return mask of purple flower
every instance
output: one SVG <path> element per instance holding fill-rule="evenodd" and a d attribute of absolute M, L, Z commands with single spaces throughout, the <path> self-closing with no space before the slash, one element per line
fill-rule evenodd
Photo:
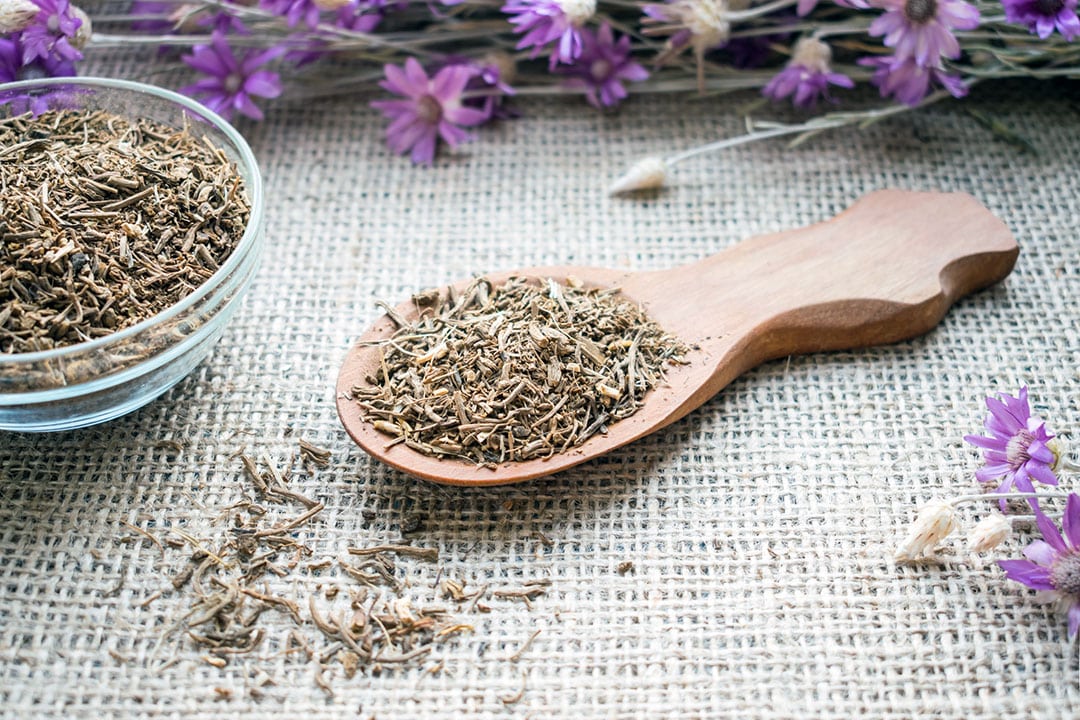
<path fill-rule="evenodd" d="M 573 76 L 565 82 L 565 87 L 584 90 L 588 102 L 596 108 L 615 106 L 628 95 L 622 81 L 640 82 L 648 78 L 649 72 L 630 57 L 630 37 L 624 34 L 616 42 L 610 25 L 604 22 L 595 35 L 587 29 L 582 31 L 583 50 L 573 65 L 559 72 Z"/>
<path fill-rule="evenodd" d="M 995 492 L 1004 493 L 1014 487 L 1022 492 L 1034 492 L 1032 478 L 1048 485 L 1059 484 L 1053 470 L 1058 458 L 1048 444 L 1054 436 L 1047 431 L 1044 422 L 1031 414 L 1027 388 L 1022 387 L 1017 398 L 1001 393 L 999 398 L 986 398 L 989 413 L 983 423 L 990 436 L 966 435 L 963 440 L 984 449 L 983 456 L 986 464 L 976 472 L 976 478 L 983 483 L 999 483 Z M 1004 498 L 1001 502 L 1004 509 Z"/>
<path fill-rule="evenodd" d="M 887 57 L 866 57 L 858 59 L 857 64 L 875 68 L 871 82 L 879 88 L 882 97 L 892 96 L 902 103 L 912 106 L 918 105 L 931 89 L 931 83 L 939 84 L 953 96 L 959 98 L 967 95 L 968 89 L 960 77 L 949 75 L 939 66 L 924 67 L 920 65 L 912 58 L 899 58 L 895 56 Z"/>
<path fill-rule="evenodd" d="M 925 67 L 937 66 L 940 57 L 957 58 L 960 53 L 960 46 L 952 31 L 956 29 L 969 30 L 978 26 L 980 18 L 978 8 L 962 0 L 872 0 L 873 6 L 885 9 L 884 13 L 871 23 L 868 31 L 871 36 L 884 36 L 884 45 L 895 48 L 897 57 L 914 59 L 918 65 Z"/>
<path fill-rule="evenodd" d="M 75 75 L 75 67 L 73 63 L 60 57 L 52 56 L 36 59 L 27 64 L 23 62 L 23 50 L 19 36 L 16 34 L 10 37 L 0 37 L 0 84 L 44 77 L 66 77 Z M 11 104 L 16 114 L 30 112 L 36 116 L 48 110 L 55 104 L 56 93 L 24 94 L 5 93 L 0 100 L 0 104 Z"/>
<path fill-rule="evenodd" d="M 68 0 L 32 0 L 40 9 L 33 23 L 22 31 L 23 63 L 28 64 L 37 59 L 45 59 L 52 56 L 69 61 L 82 60 L 82 53 L 71 44 L 82 24 L 82 20 L 75 16 Z"/>
<path fill-rule="evenodd" d="M 1048 517 L 1036 509 L 1036 521 L 1044 539 L 1031 542 L 1023 552 L 1027 559 L 1002 560 L 997 563 L 1005 572 L 1008 578 L 1021 583 L 1035 590 L 1052 592 L 1062 604 L 1067 606 L 1068 634 L 1071 639 L 1080 629 L 1080 496 L 1070 492 L 1062 521 L 1062 534 Z"/>
<path fill-rule="evenodd" d="M 508 21 L 515 26 L 515 32 L 524 34 L 517 46 L 518 50 L 533 46 L 532 57 L 537 57 L 545 45 L 555 42 L 550 58 L 550 67 L 554 68 L 559 63 L 570 63 L 582 53 L 582 27 L 595 13 L 595 0 L 510 0 L 501 9 L 511 16 Z"/>
<path fill-rule="evenodd" d="M 828 91 L 829 84 L 847 88 L 854 88 L 854 82 L 846 75 L 830 71 L 831 49 L 827 44 L 814 38 L 804 38 L 799 40 L 795 46 L 791 60 L 785 68 L 770 80 L 763 90 L 765 96 L 777 101 L 792 95 L 795 106 L 806 108 L 814 107 L 820 95 L 831 101 Z"/>
<path fill-rule="evenodd" d="M 387 130 L 388 143 L 394 152 L 402 154 L 410 151 L 413 163 L 429 163 L 433 160 L 437 143 L 440 137 L 452 147 L 468 139 L 469 135 L 459 126 L 473 126 L 483 123 L 488 117 L 483 110 L 465 106 L 461 97 L 467 84 L 477 71 L 466 65 L 445 66 L 430 79 L 418 61 L 411 57 L 406 60 L 404 69 L 390 64 L 385 66 L 386 80 L 379 82 L 383 88 L 403 98 L 398 100 L 375 101 L 370 104 L 392 120 Z"/>
<path fill-rule="evenodd" d="M 1036 34 L 1042 39 L 1048 38 L 1056 28 L 1069 42 L 1080 35 L 1080 19 L 1077 14 L 1078 0 L 1003 0 L 1006 19 L 1010 22 L 1026 25 L 1031 32 Z"/>
<path fill-rule="evenodd" d="M 318 25 L 320 17 L 320 7 L 312 0 L 259 0 L 259 8 L 279 16 L 285 17 L 289 27 L 294 27 L 302 21 L 310 28 L 314 28 Z"/>
<path fill-rule="evenodd" d="M 50 55 L 43 58 L 37 58 L 28 63 L 24 61 L 25 52 L 20 38 L 17 34 L 7 38 L 0 37 L 0 83 L 4 83 L 46 77 L 66 77 L 75 75 L 75 67 L 73 63 L 59 57 Z"/>
<path fill-rule="evenodd" d="M 275 98 L 281 93 L 280 79 L 277 73 L 257 68 L 283 54 L 283 48 L 278 47 L 235 55 L 222 32 L 212 34 L 211 45 L 195 45 L 192 54 L 183 56 L 182 60 L 188 65 L 209 76 L 181 89 L 185 93 L 198 97 L 202 103 L 228 120 L 235 110 L 253 119 L 261 120 L 264 114 L 255 104 L 251 97 Z"/>

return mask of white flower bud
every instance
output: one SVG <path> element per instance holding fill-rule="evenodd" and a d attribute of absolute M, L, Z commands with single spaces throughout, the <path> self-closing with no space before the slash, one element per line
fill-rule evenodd
<path fill-rule="evenodd" d="M 92 36 L 92 23 L 90 17 L 82 9 L 72 5 L 70 8 L 70 14 L 82 22 L 69 42 L 76 50 L 82 50 L 90 40 Z"/>
<path fill-rule="evenodd" d="M 894 559 L 898 561 L 909 561 L 928 554 L 943 539 L 956 529 L 957 525 L 954 507 L 943 499 L 934 499 L 921 508 L 907 535 L 895 552 Z"/>
<path fill-rule="evenodd" d="M 653 156 L 642 159 L 636 163 L 610 187 L 609 191 L 612 195 L 662 187 L 666 181 L 667 171 L 667 165 L 663 158 Z"/>
<path fill-rule="evenodd" d="M 516 61 L 512 55 L 503 51 L 497 50 L 486 53 L 480 60 L 480 65 L 492 65 L 498 69 L 499 77 L 499 81 L 508 85 L 512 85 L 516 81 L 517 73 Z"/>
<path fill-rule="evenodd" d="M 596 14 L 596 0 L 556 0 L 556 3 L 563 12 L 574 27 L 581 27 Z"/>
<path fill-rule="evenodd" d="M 41 8 L 28 0 L 0 0 L 0 34 L 14 33 L 22 31 L 31 24 Z"/>
<path fill-rule="evenodd" d="M 1008 519 L 1000 513 L 992 513 L 981 520 L 973 529 L 968 538 L 968 547 L 973 552 L 985 552 L 995 548 L 1011 536 L 1012 526 Z"/>

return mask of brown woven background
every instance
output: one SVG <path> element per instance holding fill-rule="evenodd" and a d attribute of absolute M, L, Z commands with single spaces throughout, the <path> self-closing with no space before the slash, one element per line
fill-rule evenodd
<path fill-rule="evenodd" d="M 605 186 L 635 159 L 739 133 L 738 98 L 675 103 L 671 98 L 634 98 L 620 113 L 599 115 L 576 100 L 521 101 L 525 118 L 482 131 L 478 141 L 424 169 L 387 153 L 382 122 L 361 97 L 278 104 L 264 123 L 242 125 L 260 161 L 268 189 L 267 253 L 258 280 L 213 355 L 173 391 L 137 413 L 103 426 L 58 435 L 0 434 L 0 717 L 331 718 L 335 717 L 818 718 L 1074 718 L 1079 697 L 1076 643 L 1067 641 L 1065 622 L 991 565 L 948 550 L 945 566 L 897 567 L 891 551 L 919 504 L 934 495 L 972 492 L 978 456 L 960 437 L 981 427 L 983 395 L 1029 383 L 1036 408 L 1062 433 L 1078 418 L 1080 114 L 1075 84 L 978 92 L 967 102 L 912 114 L 860 131 L 836 130 L 792 151 L 775 142 L 747 146 L 682 164 L 667 191 L 648 200 L 608 199 Z M 352 445 L 337 423 L 331 387 L 349 343 L 379 314 L 373 303 L 490 270 L 559 263 L 659 269 L 705 256 L 748 236 L 826 219 L 869 190 L 883 187 L 968 191 L 1006 221 L 1024 249 L 1008 282 L 961 302 L 929 336 L 890 347 L 776 361 L 744 376 L 690 417 L 651 437 L 560 476 L 506 488 L 476 491 L 432 486 L 377 465 Z M 441 550 L 438 565 L 403 560 L 415 602 L 447 604 L 432 587 L 441 575 L 496 589 L 548 577 L 552 586 L 532 604 L 488 598 L 491 613 L 459 613 L 476 630 L 445 643 L 415 668 L 330 676 L 332 699 L 315 686 L 310 665 L 266 651 L 218 669 L 205 664 L 189 642 L 158 643 L 187 605 L 184 594 L 164 592 L 181 560 L 123 527 L 123 520 L 162 537 L 170 524 L 196 532 L 248 490 L 233 454 L 242 448 L 286 464 L 300 437 L 333 450 L 330 469 L 293 473 L 293 486 L 328 505 L 304 536 L 321 558 L 400 537 L 402 524 L 421 523 L 409 540 Z M 964 109 L 988 111 L 1035 146 L 1024 154 L 988 133 Z M 277 589 L 300 600 L 340 578 L 298 573 Z M 139 61 L 108 66 L 110 74 L 140 77 Z M 519 659 L 508 659 L 537 629 L 541 632 Z M 264 672 L 275 680 L 251 697 Z"/>

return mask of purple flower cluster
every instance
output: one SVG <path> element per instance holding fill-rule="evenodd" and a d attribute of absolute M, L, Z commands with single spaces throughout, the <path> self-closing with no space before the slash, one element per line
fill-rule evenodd
<path fill-rule="evenodd" d="M 38 11 L 33 14 L 28 13 L 21 28 L 0 37 L 0 83 L 43 77 L 62 77 L 75 75 L 75 62 L 82 59 L 83 55 L 80 49 L 86 38 L 83 15 L 72 7 L 68 0 L 31 0 Z"/>
<path fill-rule="evenodd" d="M 965 79 L 956 73 L 964 31 L 974 30 L 982 21 L 973 0 L 795 0 L 791 3 L 750 0 L 649 0 L 636 6 L 637 22 L 625 16 L 627 4 L 597 12 L 597 0 L 502 0 L 496 7 L 469 0 L 443 0 L 423 6 L 403 0 L 220 0 L 210 4 L 160 0 L 130 0 L 131 29 L 161 35 L 199 34 L 199 42 L 162 42 L 161 51 L 175 53 L 198 75 L 182 89 L 224 116 L 264 117 L 260 102 L 283 93 L 279 68 L 298 68 L 346 49 L 342 38 L 378 33 L 382 27 L 417 29 L 417 19 L 426 24 L 446 22 L 446 42 L 436 32 L 425 56 L 385 70 L 381 86 L 397 98 L 372 103 L 390 119 L 387 135 L 391 148 L 421 163 L 432 163 L 440 142 L 453 146 L 469 138 L 465 129 L 515 114 L 503 102 L 514 93 L 515 61 L 504 52 L 451 54 L 450 38 L 473 21 L 456 22 L 498 7 L 504 34 L 517 34 L 516 48 L 547 62 L 548 72 L 599 110 L 614 107 L 627 98 L 630 85 L 651 78 L 641 59 L 650 41 L 633 39 L 638 35 L 664 39 L 653 58 L 658 67 L 689 51 L 696 66 L 698 88 L 704 92 L 717 64 L 733 68 L 768 67 L 790 51 L 787 61 L 761 89 L 766 97 L 810 110 L 821 101 L 833 102 L 836 88 L 852 89 L 854 74 L 841 61 L 871 68 L 870 80 L 884 96 L 914 107 L 939 88 L 959 98 L 968 92 Z M 89 19 L 68 0 L 8 0 L 0 16 L 0 81 L 73 73 L 89 31 Z M 1068 42 L 1080 37 L 1079 0 L 1001 0 L 1004 17 L 1044 39 L 1057 32 Z M 877 14 L 866 23 L 866 34 L 881 41 L 881 51 L 868 57 L 852 58 L 851 49 L 866 44 L 834 42 L 848 51 L 834 70 L 832 49 L 826 39 L 862 26 L 837 24 L 838 9 Z M 271 46 L 251 31 L 275 20 L 284 35 Z M 391 36 L 374 47 L 397 51 L 407 46 Z M 824 2 L 832 7 L 821 10 L 822 25 L 804 19 Z M 811 31 L 796 39 L 792 35 L 809 25 Z M 1023 473 L 1011 482 L 1024 483 Z M 999 26 L 1000 16 L 987 22 Z"/>
<path fill-rule="evenodd" d="M 891 96 L 908 105 L 917 105 L 930 92 L 932 85 L 939 84 L 956 98 L 967 94 L 967 87 L 957 76 L 948 75 L 942 61 L 959 57 L 961 51 L 954 30 L 972 30 L 980 24 L 979 9 L 964 0 L 870 0 L 872 6 L 885 11 L 871 23 L 868 31 L 871 36 L 882 37 L 884 45 L 895 49 L 892 56 L 863 58 L 859 63 L 874 68 L 873 83 L 878 86 L 883 97 Z"/>

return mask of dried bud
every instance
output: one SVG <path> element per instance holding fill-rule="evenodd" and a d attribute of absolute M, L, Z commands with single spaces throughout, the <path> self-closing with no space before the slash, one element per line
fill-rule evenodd
<path fill-rule="evenodd" d="M 312 0 L 313 4 L 321 10 L 330 11 L 335 11 L 348 5 L 352 0 Z"/>
<path fill-rule="evenodd" d="M 82 9 L 72 5 L 70 8 L 70 12 L 73 17 L 81 22 L 70 42 L 73 47 L 78 50 L 82 50 L 90 40 L 92 36 L 92 23 L 90 17 Z"/>
<path fill-rule="evenodd" d="M 1052 454 L 1054 458 L 1053 462 L 1050 466 L 1051 471 L 1056 473 L 1062 465 L 1063 455 L 1063 450 L 1060 442 L 1060 438 L 1054 437 L 1045 444 Z"/>
<path fill-rule="evenodd" d="M 480 64 L 497 68 L 499 81 L 508 85 L 512 85 L 516 81 L 517 73 L 516 61 L 512 55 L 503 51 L 496 50 L 486 53 L 480 60 Z"/>
<path fill-rule="evenodd" d="M 609 190 L 612 195 L 659 188 L 663 186 L 666 180 L 667 170 L 667 164 L 662 158 L 651 156 L 643 159 L 634 164 L 630 169 L 613 184 Z"/>
<path fill-rule="evenodd" d="M 566 17 L 574 27 L 581 27 L 596 14 L 596 0 L 556 0 L 556 4 L 562 10 Z"/>
<path fill-rule="evenodd" d="M 951 504 L 941 499 L 935 499 L 923 506 L 905 538 L 896 551 L 894 559 L 898 561 L 909 561 L 925 555 L 957 527 L 955 511 Z"/>
<path fill-rule="evenodd" d="M 33 22 L 40 9 L 31 0 L 0 0 L 0 34 L 14 33 L 22 31 Z"/>
<path fill-rule="evenodd" d="M 974 552 L 985 552 L 995 548 L 1011 536 L 1012 529 L 1011 524 L 1005 516 L 999 513 L 992 513 L 981 520 L 973 529 L 968 538 L 968 548 Z"/>
<path fill-rule="evenodd" d="M 832 52 L 829 45 L 816 38 L 809 37 L 800 39 L 795 45 L 790 64 L 803 66 L 817 73 L 826 73 L 831 71 L 830 67 Z"/>

